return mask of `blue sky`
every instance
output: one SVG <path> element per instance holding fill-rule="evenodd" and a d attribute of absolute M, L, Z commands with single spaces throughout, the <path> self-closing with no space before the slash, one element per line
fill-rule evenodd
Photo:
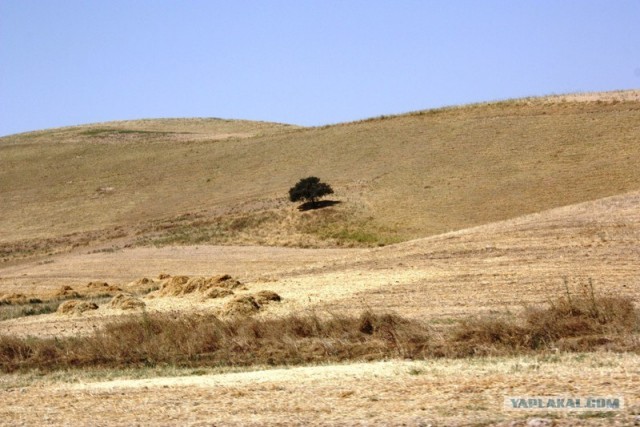
<path fill-rule="evenodd" d="M 301 125 L 319 125 L 456 104 L 544 94 L 640 88 L 640 0 L 521 0 L 416 1 L 404 0 L 229 0 L 225 1 L 167 0 L 0 0 L 0 135 L 45 128 L 122 119 L 170 117 L 220 117 L 283 122 Z"/>

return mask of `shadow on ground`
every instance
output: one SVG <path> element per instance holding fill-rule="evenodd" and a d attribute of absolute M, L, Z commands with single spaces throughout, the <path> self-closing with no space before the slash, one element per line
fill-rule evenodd
<path fill-rule="evenodd" d="M 341 201 L 327 200 L 322 200 L 324 201 L 319 201 L 314 203 L 310 202 L 306 202 L 299 206 L 297 210 L 304 211 L 319 209 L 336 205 L 342 203 Z"/>

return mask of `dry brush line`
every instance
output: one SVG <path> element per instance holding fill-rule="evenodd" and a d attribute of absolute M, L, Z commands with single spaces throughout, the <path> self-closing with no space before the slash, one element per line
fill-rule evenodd
<path fill-rule="evenodd" d="M 106 326 L 91 336 L 56 339 L 28 339 L 0 336 L 0 369 L 5 372 L 33 369 L 53 370 L 80 367 L 125 367 L 170 364 L 182 366 L 215 365 L 219 366 L 280 365 L 357 360 L 377 360 L 391 358 L 465 357 L 491 355 L 511 355 L 553 351 L 591 351 L 600 348 L 616 351 L 640 351 L 640 317 L 631 300 L 621 297 L 560 299 L 547 308 L 526 310 L 520 319 L 511 320 L 496 318 L 464 319 L 449 331 L 440 335 L 421 322 L 406 319 L 394 314 L 382 314 L 365 311 L 360 316 L 318 315 L 314 313 L 292 314 L 279 318 L 228 317 L 219 318 L 212 315 L 142 314 Z"/>
<path fill-rule="evenodd" d="M 394 315 L 365 312 L 357 318 L 335 315 L 324 317 L 313 314 L 296 314 L 274 319 L 237 318 L 221 319 L 210 315 L 142 314 L 117 323 L 110 324 L 92 336 L 57 339 L 23 339 L 12 337 L 0 337 L 0 368 L 6 372 L 24 369 L 38 369 L 49 370 L 82 367 L 123 367 L 171 364 L 188 366 L 211 365 L 241 366 L 270 364 L 279 365 L 352 360 L 375 360 L 392 357 L 413 358 L 426 356 L 430 340 L 428 330 L 424 325 Z"/>
<path fill-rule="evenodd" d="M 592 294 L 587 297 L 572 298 L 568 295 L 551 303 L 547 309 L 529 308 L 524 311 L 521 319 L 509 320 L 504 318 L 492 317 L 465 319 L 454 328 L 443 350 L 443 354 L 458 356 L 520 354 L 532 351 L 590 351 L 596 348 L 603 348 L 615 351 L 640 351 L 640 314 L 630 299 L 623 297 L 596 297 Z"/>

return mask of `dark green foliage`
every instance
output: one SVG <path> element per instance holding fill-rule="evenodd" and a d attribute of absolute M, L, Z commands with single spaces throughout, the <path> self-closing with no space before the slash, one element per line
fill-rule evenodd
<path fill-rule="evenodd" d="M 307 201 L 311 202 L 311 205 L 315 207 L 317 203 L 318 199 L 330 194 L 335 193 L 329 184 L 321 182 L 319 178 L 312 176 L 300 180 L 296 185 L 289 190 L 289 197 L 291 202 L 303 201 Z"/>

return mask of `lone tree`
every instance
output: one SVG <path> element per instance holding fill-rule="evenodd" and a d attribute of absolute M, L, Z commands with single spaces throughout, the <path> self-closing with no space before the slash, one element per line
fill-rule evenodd
<path fill-rule="evenodd" d="M 329 194 L 333 194 L 334 192 L 330 185 L 321 182 L 319 178 L 311 176 L 300 180 L 296 185 L 289 190 L 289 195 L 290 201 L 294 202 L 306 200 L 310 202 L 312 208 L 316 208 L 318 199 Z"/>

